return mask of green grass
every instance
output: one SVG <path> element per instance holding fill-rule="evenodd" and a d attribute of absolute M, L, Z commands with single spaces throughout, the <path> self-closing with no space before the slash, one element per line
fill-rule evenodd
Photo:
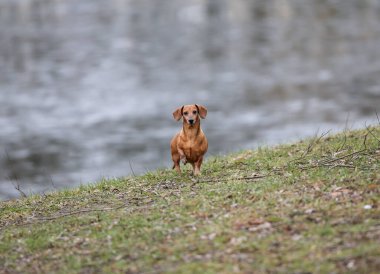
<path fill-rule="evenodd" d="M 188 168 L 181 176 L 170 170 L 159 170 L 141 176 L 107 180 L 92 185 L 0 203 L 0 272 L 9 273 L 105 273 L 296 273 L 376 273 L 380 267 L 380 127 L 373 127 L 368 130 L 350 131 L 336 135 L 312 138 L 295 144 L 249 150 L 222 157 L 212 157 L 204 164 L 201 177 L 193 178 Z"/>

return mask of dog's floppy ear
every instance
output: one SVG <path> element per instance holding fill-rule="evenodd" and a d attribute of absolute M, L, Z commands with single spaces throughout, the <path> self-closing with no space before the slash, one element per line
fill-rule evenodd
<path fill-rule="evenodd" d="M 197 107 L 199 114 L 202 119 L 205 119 L 207 115 L 207 108 L 201 105 L 196 105 L 198 104 L 194 105 Z"/>
<path fill-rule="evenodd" d="M 173 116 L 176 121 L 179 121 L 181 119 L 184 106 L 178 108 L 173 112 Z"/>

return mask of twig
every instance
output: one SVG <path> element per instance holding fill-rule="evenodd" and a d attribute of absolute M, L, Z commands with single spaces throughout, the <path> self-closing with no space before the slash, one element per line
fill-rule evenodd
<path fill-rule="evenodd" d="M 378 136 L 377 138 L 366 124 L 365 125 L 365 126 L 368 132 L 380 143 L 380 139 L 378 139 Z"/>
<path fill-rule="evenodd" d="M 302 158 L 306 156 L 306 155 L 312 151 L 314 145 L 320 141 L 322 137 L 323 138 L 330 130 L 328 132 L 322 133 L 320 137 L 317 138 L 317 136 L 318 132 L 315 137 L 316 138 L 313 138 L 309 144 L 307 149 L 302 156 Z"/>
<path fill-rule="evenodd" d="M 68 212 L 63 214 L 52 215 L 47 217 L 39 217 L 32 218 L 32 220 L 20 223 L 14 225 L 19 226 L 25 226 L 34 224 L 46 221 L 49 221 L 61 218 L 72 215 L 75 215 L 83 213 L 94 212 L 100 212 L 116 210 L 123 208 L 125 208 L 129 205 L 123 205 L 113 208 L 104 208 L 90 209 L 86 209 L 75 211 Z M 145 206 L 140 206 L 134 209 L 145 209 L 151 206 L 152 205 L 143 205 Z M 0 232 L 3 228 L 4 227 L 0 227 Z M 33 221 L 33 220 L 35 220 L 37 221 Z"/>
<path fill-rule="evenodd" d="M 55 189 L 56 189 L 56 187 L 54 183 L 53 179 L 50 173 L 49 174 L 45 168 L 45 172 L 48 174 L 52 188 Z"/>
<path fill-rule="evenodd" d="M 132 161 L 128 160 L 130 168 L 131 171 L 134 177 L 136 177 L 136 174 L 135 174 L 133 169 L 132 166 L 131 162 Z"/>
<path fill-rule="evenodd" d="M 356 167 L 352 165 L 338 164 L 334 165 L 328 164 L 323 164 L 321 165 L 333 168 L 339 167 L 352 168 L 356 168 Z"/>
<path fill-rule="evenodd" d="M 314 145 L 317 143 L 325 136 L 331 131 L 331 129 L 321 134 L 321 136 L 317 138 L 318 134 L 318 130 L 315 136 L 310 142 L 305 152 L 299 157 L 293 160 L 289 161 L 289 163 L 291 162 L 298 161 L 304 158 L 308 154 L 312 151 Z"/>
<path fill-rule="evenodd" d="M 305 170 L 321 167 L 321 165 L 320 164 L 316 164 L 316 165 L 301 166 L 299 166 L 299 169 L 301 170 Z"/>
<path fill-rule="evenodd" d="M 351 165 L 339 164 L 331 165 L 333 164 L 327 164 L 322 163 L 318 164 L 306 166 L 303 166 L 299 167 L 301 171 L 302 170 L 306 170 L 315 168 L 326 167 L 335 168 L 339 167 L 346 168 L 359 168 L 359 167 Z"/>
<path fill-rule="evenodd" d="M 246 176 L 234 178 L 224 178 L 214 179 L 202 180 L 198 181 L 199 183 L 214 182 L 232 181 L 235 180 L 254 180 L 267 177 L 271 175 L 258 175 L 256 176 Z"/>
<path fill-rule="evenodd" d="M 327 164 L 343 159 L 357 154 L 361 153 L 365 151 L 367 151 L 367 149 L 361 149 L 363 150 L 356 151 L 354 152 L 340 157 L 326 161 L 319 163 L 322 164 Z"/>
<path fill-rule="evenodd" d="M 367 138 L 369 133 L 367 132 L 364 137 L 363 145 L 366 150 L 367 148 L 367 144 L 366 146 Z"/>
<path fill-rule="evenodd" d="M 73 215 L 81 214 L 82 213 L 95 212 L 99 212 L 117 210 L 127 206 L 126 205 L 122 205 L 114 208 L 102 208 L 88 209 L 78 210 L 56 215 L 45 217 L 35 218 L 38 220 L 43 220 L 41 221 L 48 220 L 52 220 L 68 216 Z"/>
<path fill-rule="evenodd" d="M 21 197 L 27 197 L 27 195 L 21 189 L 17 175 L 16 175 L 14 180 L 9 176 L 6 176 L 7 178 L 12 184 L 16 190 L 20 193 Z M 7 150 L 8 149 L 4 149 L 5 155 L 8 162 L 11 163 L 11 159 Z M 13 181 L 15 180 L 15 182 Z"/>
<path fill-rule="evenodd" d="M 335 151 L 337 152 L 341 150 L 342 150 L 345 145 L 347 140 L 347 135 L 345 130 L 344 132 L 345 136 L 344 134 L 344 139 L 343 144 Z"/>
<path fill-rule="evenodd" d="M 330 128 L 329 130 L 322 134 L 321 135 L 317 140 L 316 142 L 318 142 L 325 136 L 332 131 L 331 130 Z"/>
<path fill-rule="evenodd" d="M 350 113 L 351 112 L 348 112 L 346 118 L 344 131 L 345 133 L 348 129 L 348 124 Z"/>
<path fill-rule="evenodd" d="M 22 191 L 19 183 L 17 180 L 17 178 L 15 184 L 11 178 L 8 178 L 12 181 L 11 182 L 14 187 L 20 194 L 23 198 L 27 197 L 27 194 L 26 196 L 25 192 Z"/>

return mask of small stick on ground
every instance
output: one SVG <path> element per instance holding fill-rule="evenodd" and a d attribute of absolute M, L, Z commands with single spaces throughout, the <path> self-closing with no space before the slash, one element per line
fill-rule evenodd
<path fill-rule="evenodd" d="M 373 133 L 367 125 L 365 123 L 365 126 L 368 132 L 380 143 L 380 139 L 375 135 Z"/>
<path fill-rule="evenodd" d="M 344 140 L 342 144 L 336 151 L 336 152 L 341 151 L 344 147 L 346 143 L 347 139 L 347 135 L 345 130 L 344 132 L 345 136 L 344 134 Z"/>
<path fill-rule="evenodd" d="M 221 182 L 237 180 L 254 180 L 267 177 L 270 175 L 257 175 L 255 176 L 246 176 L 234 178 L 226 178 L 214 179 L 202 180 L 198 181 L 199 183 L 216 182 Z"/>
<path fill-rule="evenodd" d="M 342 167 L 347 168 L 356 168 L 356 167 L 352 165 L 340 164 L 334 164 L 336 165 L 330 164 L 321 164 L 324 166 L 332 168 Z"/>
<path fill-rule="evenodd" d="M 66 213 L 54 215 L 52 216 L 36 218 L 39 220 L 44 221 L 52 220 L 68 216 L 73 215 L 75 215 L 83 213 L 96 212 L 100 212 L 116 210 L 126 207 L 126 205 L 122 205 L 114 208 L 102 208 L 90 209 L 86 209 L 68 212 Z"/>
<path fill-rule="evenodd" d="M 366 148 L 358 151 L 356 151 L 354 152 L 340 157 L 326 161 L 321 162 L 321 164 L 329 164 L 348 157 L 353 156 L 357 154 L 359 154 L 368 150 Z"/>
<path fill-rule="evenodd" d="M 316 144 L 325 136 L 331 131 L 331 129 L 327 131 L 321 134 L 322 135 L 318 137 L 318 130 L 315 136 L 310 142 L 305 152 L 299 157 L 295 159 L 290 161 L 291 162 L 299 161 L 300 160 L 304 158 L 312 151 L 315 144 Z"/>
<path fill-rule="evenodd" d="M 364 137 L 363 144 L 364 148 L 367 149 L 367 143 L 366 145 L 368 134 L 370 133 L 367 132 Z"/>

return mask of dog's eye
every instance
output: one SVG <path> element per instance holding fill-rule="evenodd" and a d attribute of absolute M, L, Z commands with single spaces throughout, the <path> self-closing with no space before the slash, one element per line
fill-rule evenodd
<path fill-rule="evenodd" d="M 184 115 L 188 115 L 188 112 L 184 112 Z"/>
<path fill-rule="evenodd" d="M 198 112 L 194 110 L 193 113 L 194 114 L 196 114 Z"/>

